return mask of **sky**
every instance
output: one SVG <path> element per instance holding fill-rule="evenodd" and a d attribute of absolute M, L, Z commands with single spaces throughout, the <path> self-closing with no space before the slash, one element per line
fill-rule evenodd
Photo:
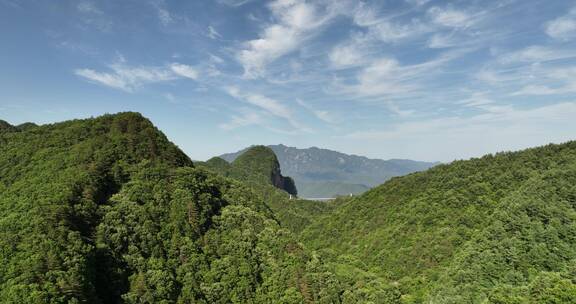
<path fill-rule="evenodd" d="M 443 162 L 576 139 L 576 2 L 561 0 L 465 0 L 460 1 L 408 0 L 353 1 L 349 0 L 173 0 L 0 0 L 0 118 L 14 124 L 30 121 L 42 124 L 124 111 L 138 111 L 148 118 L 193 159 L 200 160 L 255 144 L 282 144 L 304 148 L 313 146 L 382 159 L 396 158 Z"/>

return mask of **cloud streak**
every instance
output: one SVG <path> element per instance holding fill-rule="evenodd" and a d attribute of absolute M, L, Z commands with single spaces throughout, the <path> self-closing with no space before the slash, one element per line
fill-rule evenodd
<path fill-rule="evenodd" d="M 150 84 L 171 81 L 180 78 L 198 79 L 198 74 L 194 68 L 185 64 L 174 63 L 167 67 L 128 66 L 123 60 L 119 62 L 109 65 L 109 72 L 101 72 L 91 69 L 78 69 L 74 71 L 76 75 L 94 83 L 121 90 L 128 92 L 133 92 L 145 85 Z"/>
<path fill-rule="evenodd" d="M 368 140 L 374 143 L 409 142 L 418 143 L 422 150 L 418 149 L 402 152 L 405 157 L 420 159 L 449 161 L 458 158 L 465 158 L 500 151 L 517 150 L 531 146 L 570 140 L 574 137 L 570 130 L 576 129 L 576 122 L 573 118 L 576 114 L 576 103 L 568 102 L 528 109 L 518 109 L 511 107 L 505 107 L 495 111 L 468 117 L 448 117 L 399 123 L 383 131 L 363 131 L 351 133 L 337 138 L 341 140 L 362 141 Z M 440 142 L 449 145 L 458 145 L 459 151 L 447 151 L 436 144 Z M 564 127 L 552 136 L 544 136 L 550 127 Z"/>

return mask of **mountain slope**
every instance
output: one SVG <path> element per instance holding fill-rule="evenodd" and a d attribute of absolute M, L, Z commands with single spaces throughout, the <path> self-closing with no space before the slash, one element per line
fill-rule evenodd
<path fill-rule="evenodd" d="M 146 119 L 135 113 L 123 113 L 91 119 L 71 121 L 0 134 L 0 227 L 0 303 L 268 303 L 272 301 L 299 303 L 312 301 L 339 302 L 338 283 L 320 261 L 298 243 L 290 232 L 280 226 L 260 196 L 244 184 L 196 168 L 188 158 Z"/>
<path fill-rule="evenodd" d="M 270 208 L 276 219 L 285 227 L 294 232 L 299 232 L 305 227 L 313 221 L 315 217 L 326 212 L 332 208 L 332 205 L 326 204 L 321 202 L 296 199 L 297 190 L 292 179 L 281 174 L 277 158 L 271 149 L 263 146 L 255 146 L 245 151 L 231 163 L 229 163 L 221 158 L 215 157 L 205 162 L 196 162 L 196 165 L 221 175 L 241 182 L 251 187 Z"/>
<path fill-rule="evenodd" d="M 11 132 L 18 131 L 18 129 L 7 122 L 3 120 L 0 120 L 0 133 L 5 132 Z"/>
<path fill-rule="evenodd" d="M 346 154 L 330 150 L 317 148 L 301 149 L 279 145 L 268 146 L 277 156 L 283 172 L 294 179 L 302 197 L 332 197 L 340 194 L 359 193 L 369 188 L 380 184 L 389 178 L 427 169 L 436 164 L 433 163 L 421 162 L 407 160 L 381 160 Z M 231 162 L 243 153 L 246 149 L 235 153 L 225 154 L 220 157 Z M 341 188 L 334 187 L 335 184 L 340 184 Z M 348 191 L 343 192 L 344 188 Z"/>
<path fill-rule="evenodd" d="M 297 195 L 297 190 L 292 179 L 288 177 L 283 176 L 280 171 L 280 165 L 276 155 L 271 149 L 263 146 L 254 146 L 249 149 L 238 157 L 232 162 L 232 167 L 237 168 L 235 177 L 240 179 L 245 178 L 251 178 L 257 180 L 262 183 L 270 183 L 277 188 L 281 189 L 291 194 Z M 245 177 L 241 175 L 246 174 Z"/>
<path fill-rule="evenodd" d="M 359 273 L 371 273 L 371 276 L 398 285 L 406 302 L 463 303 L 575 303 L 576 286 L 573 282 L 576 259 L 576 141 L 561 145 L 553 145 L 512 153 L 502 153 L 472 160 L 437 166 L 427 171 L 393 179 L 341 205 L 331 213 L 309 226 L 301 235 L 308 245 L 321 250 L 331 257 L 333 268 L 339 277 L 357 279 Z"/>
<path fill-rule="evenodd" d="M 30 122 L 26 122 L 18 125 L 16 127 L 18 130 L 25 131 L 38 127 L 38 125 L 34 123 Z"/>
<path fill-rule="evenodd" d="M 271 185 L 277 188 L 285 191 L 290 194 L 296 195 L 297 191 L 292 178 L 282 175 L 278 160 L 274 152 L 269 148 L 262 146 L 254 146 L 240 154 L 231 164 L 219 157 L 214 157 L 205 162 L 198 162 L 199 165 L 212 170 L 222 175 L 259 186 L 264 185 Z"/>

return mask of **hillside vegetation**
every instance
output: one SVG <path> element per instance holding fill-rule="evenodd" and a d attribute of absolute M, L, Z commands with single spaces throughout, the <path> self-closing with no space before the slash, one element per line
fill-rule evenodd
<path fill-rule="evenodd" d="M 254 147 L 230 163 L 220 158 L 194 163 L 143 116 L 133 112 L 39 126 L 14 127 L 0 121 L 0 303 L 413 303 L 576 303 L 576 141 L 510 153 L 500 153 L 466 161 L 458 161 L 390 180 L 360 196 L 342 197 L 330 202 L 313 202 L 290 197 L 290 180 L 281 174 L 278 160 L 270 148 Z"/>
<path fill-rule="evenodd" d="M 339 302 L 339 284 L 318 258 L 300 245 L 289 231 L 281 227 L 259 195 L 243 184 L 196 168 L 189 159 L 146 119 L 134 112 L 83 120 L 79 120 L 31 128 L 26 131 L 1 133 L 0 153 L 0 303 L 266 303 Z"/>
<path fill-rule="evenodd" d="M 404 303 L 576 303 L 576 141 L 560 145 L 553 145 L 512 153 L 502 153 L 435 167 L 427 171 L 393 179 L 361 196 L 348 201 L 307 228 L 301 235 L 307 244 L 329 256 L 337 276 L 356 282 L 362 277 L 375 278 L 398 286 Z M 369 297 L 369 293 L 359 295 Z"/>
<path fill-rule="evenodd" d="M 216 171 L 223 175 L 252 184 L 256 186 L 271 185 L 277 188 L 285 191 L 290 194 L 297 195 L 297 189 L 292 178 L 288 176 L 283 176 L 281 170 L 279 162 L 275 154 L 270 148 L 263 146 L 253 146 L 237 157 L 231 164 L 219 157 L 215 157 L 204 163 L 199 163 L 200 165 Z"/>
<path fill-rule="evenodd" d="M 285 227 L 294 232 L 299 232 L 314 220 L 318 215 L 326 212 L 331 209 L 333 205 L 329 205 L 321 202 L 302 200 L 295 197 L 298 192 L 291 177 L 282 176 L 280 166 L 275 154 L 270 148 L 262 146 L 254 146 L 247 150 L 230 163 L 219 157 L 215 157 L 205 162 L 196 162 L 197 165 L 218 174 L 235 180 L 247 185 L 259 195 L 260 199 L 264 201 L 271 210 L 275 218 Z"/>

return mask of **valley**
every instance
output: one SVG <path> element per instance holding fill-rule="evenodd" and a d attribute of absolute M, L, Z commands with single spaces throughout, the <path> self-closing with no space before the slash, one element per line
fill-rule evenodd
<path fill-rule="evenodd" d="M 221 158 L 194 163 L 145 118 L 135 112 L 19 129 L 6 123 L 0 132 L 0 261 L 0 298 L 3 303 L 61 303 L 73 301 L 96 303 L 180 302 L 185 303 L 417 303 L 571 303 L 576 294 L 574 279 L 576 224 L 576 146 L 574 142 L 503 153 L 438 165 L 424 171 L 393 178 L 361 195 L 343 196 L 326 202 L 296 199 L 297 188 L 281 167 L 279 159 L 270 147 L 255 146 L 245 151 L 230 163 Z"/>

